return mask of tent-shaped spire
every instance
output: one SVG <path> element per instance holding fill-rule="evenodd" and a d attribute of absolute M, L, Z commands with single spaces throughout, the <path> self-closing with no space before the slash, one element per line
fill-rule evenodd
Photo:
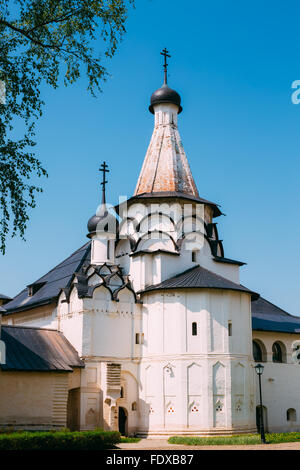
<path fill-rule="evenodd" d="M 180 137 L 177 126 L 177 115 L 182 111 L 180 95 L 167 85 L 166 56 L 167 51 L 165 49 L 164 79 L 162 87 L 154 92 L 151 97 L 151 103 L 149 109 L 155 116 L 155 124 L 153 134 L 144 161 L 135 191 L 135 196 L 145 193 L 170 192 L 175 192 L 197 197 L 199 196 Z"/>

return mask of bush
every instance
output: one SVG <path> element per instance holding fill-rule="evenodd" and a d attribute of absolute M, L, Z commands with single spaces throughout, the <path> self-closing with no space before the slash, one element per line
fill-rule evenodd
<path fill-rule="evenodd" d="M 5 434 L 0 434 L 0 450 L 101 450 L 118 443 L 121 441 L 121 436 L 119 432 L 113 431 L 94 431 L 68 432 L 58 431 L 56 432 L 28 432 Z"/>

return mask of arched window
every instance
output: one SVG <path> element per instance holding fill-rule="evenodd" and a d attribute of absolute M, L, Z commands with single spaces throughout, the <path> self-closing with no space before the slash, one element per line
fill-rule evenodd
<path fill-rule="evenodd" d="M 291 408 L 287 410 L 287 421 L 295 422 L 297 420 L 296 411 L 295 409 Z"/>
<path fill-rule="evenodd" d="M 137 409 L 137 404 L 138 403 L 134 402 L 132 404 L 132 411 L 136 411 Z"/>
<path fill-rule="evenodd" d="M 263 362 L 263 354 L 262 349 L 260 345 L 257 341 L 254 340 L 253 343 L 253 357 L 255 362 Z"/>
<path fill-rule="evenodd" d="M 286 362 L 286 349 L 283 343 L 277 341 L 273 344 L 272 349 L 272 359 L 274 363 L 281 363 Z"/>
<path fill-rule="evenodd" d="M 194 322 L 192 324 L 192 335 L 195 336 L 197 335 L 197 324 L 198 323 Z"/>

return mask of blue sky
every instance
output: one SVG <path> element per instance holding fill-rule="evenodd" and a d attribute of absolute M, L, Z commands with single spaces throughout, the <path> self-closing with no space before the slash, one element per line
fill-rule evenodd
<path fill-rule="evenodd" d="M 26 285 L 34 281 L 86 242 L 86 222 L 94 212 L 100 197 L 98 167 L 104 159 L 110 165 L 108 200 L 116 204 L 119 194 L 132 196 L 153 128 L 153 116 L 148 112 L 149 96 L 162 82 L 162 59 L 158 52 L 166 46 L 172 54 L 169 69 L 169 84 L 181 94 L 183 111 L 179 118 L 179 129 L 200 196 L 221 204 L 226 217 L 217 218 L 220 237 L 224 240 L 225 255 L 248 263 L 241 271 L 241 282 L 291 313 L 300 315 L 299 278 L 300 257 L 298 243 L 300 233 L 299 150 L 300 106 L 291 103 L 292 82 L 300 78 L 300 57 L 299 2 L 278 0 L 250 1 L 225 0 L 184 2 L 177 0 L 137 0 L 135 10 L 130 8 L 126 34 L 114 58 L 106 63 L 111 76 L 103 86 L 103 93 L 95 100 L 86 91 L 87 82 L 83 79 L 71 87 L 53 90 L 45 86 L 42 91 L 46 106 L 38 125 L 36 153 L 49 172 L 49 178 L 43 181 L 44 193 L 38 197 L 38 207 L 32 211 L 25 242 L 15 238 L 8 241 L 6 255 L 1 257 L 0 292 L 13 296 Z M 99 51 L 104 49 L 99 41 Z"/>

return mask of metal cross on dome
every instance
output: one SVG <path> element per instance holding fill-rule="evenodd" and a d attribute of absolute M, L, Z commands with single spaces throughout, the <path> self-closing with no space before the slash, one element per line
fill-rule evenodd
<path fill-rule="evenodd" d="M 105 161 L 101 164 L 101 165 L 99 169 L 100 172 L 102 172 L 102 182 L 100 183 L 102 186 L 102 203 L 104 203 L 106 202 L 105 191 L 105 186 L 108 182 L 106 179 L 106 172 L 107 174 L 110 170 L 109 171 L 108 166 Z"/>
<path fill-rule="evenodd" d="M 163 64 L 164 70 L 164 83 L 167 84 L 167 69 L 168 65 L 167 61 L 167 57 L 171 58 L 171 55 L 169 55 L 169 51 L 165 48 L 159 53 L 164 56 L 164 66 Z"/>

